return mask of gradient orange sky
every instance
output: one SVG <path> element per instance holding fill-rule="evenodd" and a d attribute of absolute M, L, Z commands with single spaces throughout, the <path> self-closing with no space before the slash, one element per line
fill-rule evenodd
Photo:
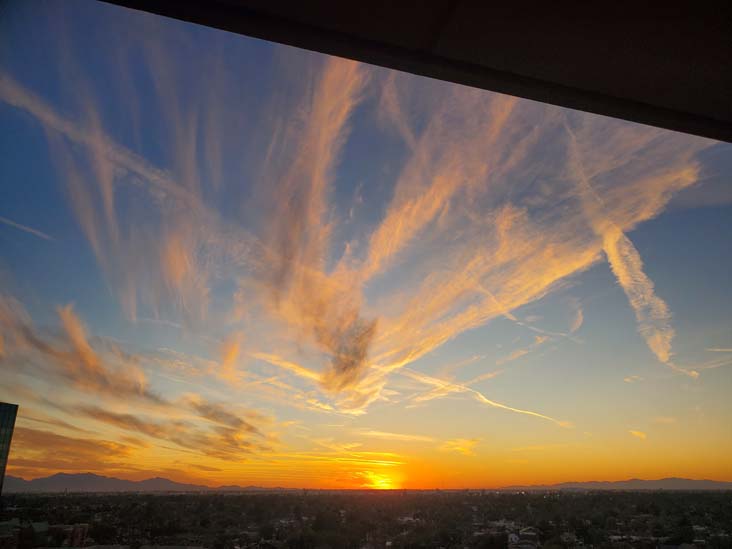
<path fill-rule="evenodd" d="M 9 2 L 0 23 L 0 285 L 0 399 L 21 405 L 7 473 L 29 478 L 63 472 L 91 472 L 132 479 L 160 476 L 195 483 L 327 488 L 458 488 L 672 476 L 732 480 L 732 291 L 732 186 L 731 145 L 414 76 L 199 27 L 92 1 L 51 2 Z"/>

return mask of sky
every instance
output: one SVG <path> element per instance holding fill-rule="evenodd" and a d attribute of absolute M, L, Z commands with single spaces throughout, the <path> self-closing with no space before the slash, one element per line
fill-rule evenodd
<path fill-rule="evenodd" d="M 184 482 L 314 488 L 477 488 L 570 481 L 678 477 L 732 480 L 732 239 L 732 145 L 375 67 L 86 0 L 57 1 L 4 2 L 0 22 L 0 399 L 20 405 L 7 473 L 29 479 L 61 472 L 90 472 L 134 480 L 162 476 Z"/>

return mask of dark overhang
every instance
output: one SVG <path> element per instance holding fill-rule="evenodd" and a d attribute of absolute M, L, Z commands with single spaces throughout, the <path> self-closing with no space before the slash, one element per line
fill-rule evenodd
<path fill-rule="evenodd" d="M 595 3 L 536 3 L 445 0 L 437 1 L 399 0 L 209 0 L 110 0 L 121 5 L 216 28 L 431 77 L 725 141 L 732 141 L 732 6 L 702 2 L 670 3 L 603 3 L 601 11 Z"/>

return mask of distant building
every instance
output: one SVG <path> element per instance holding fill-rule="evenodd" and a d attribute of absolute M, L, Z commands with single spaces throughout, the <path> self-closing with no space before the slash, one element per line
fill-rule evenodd
<path fill-rule="evenodd" d="M 12 437 L 18 408 L 17 405 L 0 402 L 0 494 L 2 494 L 2 489 L 10 447 Z"/>

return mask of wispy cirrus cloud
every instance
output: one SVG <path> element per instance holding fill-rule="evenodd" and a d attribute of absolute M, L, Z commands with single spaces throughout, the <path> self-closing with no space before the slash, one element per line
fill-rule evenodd
<path fill-rule="evenodd" d="M 579 330 L 582 326 L 584 322 L 584 313 L 582 308 L 579 302 L 574 302 L 574 315 L 571 321 L 569 328 L 569 333 L 573 334 Z"/>
<path fill-rule="evenodd" d="M 534 341 L 527 347 L 515 350 L 508 355 L 500 358 L 496 360 L 496 365 L 500 366 L 518 359 L 530 353 L 543 344 L 551 339 L 547 336 L 543 336 L 539 335 L 534 337 Z"/>
<path fill-rule="evenodd" d="M 450 382 L 422 374 L 409 369 L 402 369 L 402 374 L 433 387 L 433 389 L 427 393 L 415 396 L 412 400 L 417 403 L 444 397 L 454 393 L 464 393 L 483 405 L 515 413 L 529 416 L 549 421 L 563 427 L 570 427 L 571 423 L 567 421 L 561 421 L 543 414 L 529 410 L 517 408 L 503 404 L 487 398 L 480 392 L 469 386 L 470 382 L 466 385 Z M 489 375 L 495 375 L 494 372 Z"/>
<path fill-rule="evenodd" d="M 52 241 L 55 239 L 48 234 L 36 229 L 19 223 L 5 217 L 0 216 L 0 223 L 4 224 L 40 238 L 48 241 Z"/>
<path fill-rule="evenodd" d="M 32 478 L 56 473 L 60 471 L 83 472 L 135 471 L 132 458 L 135 450 L 132 446 L 114 441 L 90 437 L 67 436 L 51 431 L 17 426 L 14 433 L 8 468 L 8 473 Z"/>
<path fill-rule="evenodd" d="M 5 73 L 0 75 L 0 99 L 35 116 L 49 132 L 68 179 L 70 200 L 91 245 L 132 319 L 140 302 L 151 305 L 154 315 L 167 305 L 189 325 L 206 318 L 217 281 L 234 281 L 233 310 L 226 312 L 227 322 L 239 322 L 237 339 L 223 342 L 220 375 L 244 383 L 240 370 L 249 359 L 262 360 L 315 386 L 311 395 L 299 393 L 293 404 L 360 415 L 373 403 L 388 399 L 390 374 L 412 364 L 453 339 L 500 316 L 511 317 L 544 337 L 553 335 L 517 319 L 511 311 L 540 299 L 606 257 L 638 318 L 639 332 L 660 361 L 680 370 L 672 361 L 670 312 L 656 293 L 626 232 L 659 214 L 675 192 L 694 184 L 698 176 L 694 155 L 709 143 L 598 118 L 466 88 L 424 84 L 422 113 L 405 102 L 412 78 L 337 59 L 307 63 L 296 94 L 280 102 L 265 133 L 272 136 L 263 154 L 256 186 L 257 205 L 277 214 L 250 225 L 222 215 L 215 200 L 229 190 L 220 180 L 221 145 L 212 136 L 223 118 L 198 105 L 208 118 L 202 136 L 200 119 L 183 115 L 190 108 L 176 92 L 176 68 L 157 45 L 144 58 L 154 69 L 155 93 L 171 97 L 164 116 L 171 137 L 170 166 L 163 170 L 106 134 L 103 119 L 91 112 L 82 124 L 65 117 Z M 338 165 L 356 112 L 374 90 L 379 93 L 377 117 L 396 128 L 407 148 L 382 215 L 364 229 L 361 242 L 342 253 L 332 237 L 339 221 L 332 198 Z M 140 211 L 156 211 L 156 221 L 118 218 L 115 197 L 131 185 L 143 187 L 148 196 Z M 277 375 L 255 380 L 273 391 L 286 389 Z M 578 305 L 569 324 L 569 335 L 579 329 L 585 316 Z M 206 143 L 203 161 L 194 160 L 200 139 Z M 649 162 L 632 154 L 641 147 L 648 151 Z M 68 148 L 68 141 L 82 147 L 84 154 Z"/>
<path fill-rule="evenodd" d="M 697 378 L 698 373 L 692 370 L 686 370 L 675 365 L 671 359 L 671 343 L 675 333 L 671 323 L 671 313 L 666 303 L 656 295 L 653 283 L 643 270 L 643 264 L 639 253 L 632 243 L 624 233 L 621 225 L 614 221 L 613 214 L 608 207 L 608 201 L 593 188 L 591 177 L 587 172 L 576 133 L 567 125 L 569 168 L 577 183 L 583 209 L 592 228 L 602 240 L 603 250 L 619 284 L 623 289 L 635 314 L 638 324 L 638 331 L 645 340 L 647 345 L 659 361 L 678 371 Z M 693 163 L 672 173 L 662 173 L 657 177 L 665 184 L 660 193 L 670 193 L 692 185 L 698 178 L 697 168 Z M 656 204 L 651 203 L 647 208 L 660 208 L 659 200 L 663 200 L 662 195 L 656 198 Z M 650 186 L 658 181 L 650 177 L 646 183 Z M 651 215 L 658 213 L 650 210 Z"/>
<path fill-rule="evenodd" d="M 237 332 L 228 336 L 221 345 L 221 361 L 220 368 L 218 372 L 223 379 L 233 382 L 238 381 L 237 369 L 237 364 L 242 353 L 243 342 L 244 336 L 241 332 Z"/>
<path fill-rule="evenodd" d="M 441 371 L 442 372 L 441 377 L 451 377 L 458 370 L 464 367 L 482 360 L 487 357 L 484 355 L 475 355 L 462 360 L 448 365 L 442 368 Z"/>
<path fill-rule="evenodd" d="M 106 361 L 90 344 L 86 328 L 70 305 L 58 308 L 57 312 L 61 328 L 61 336 L 57 337 L 42 334 L 35 328 L 29 315 L 18 301 L 8 296 L 0 296 L 0 324 L 3 330 L 3 352 L 0 358 L 10 366 L 25 365 L 22 372 L 29 373 L 29 366 L 41 375 L 60 380 L 80 390 L 109 396 L 139 400 L 155 405 L 164 404 L 164 399 L 150 388 L 145 375 L 138 365 L 119 355 L 114 363 Z"/>
<path fill-rule="evenodd" d="M 268 362 L 268 363 L 283 369 L 297 376 L 311 381 L 320 382 L 321 378 L 320 373 L 312 371 L 296 363 L 284 359 L 276 355 L 267 353 L 253 353 L 252 357 Z"/>
<path fill-rule="evenodd" d="M 509 354 L 496 360 L 496 365 L 499 366 L 518 359 L 530 353 L 530 349 L 517 349 Z"/>
<path fill-rule="evenodd" d="M 219 459 L 238 460 L 249 454 L 271 451 L 279 439 L 271 430 L 273 419 L 253 409 L 244 410 L 205 399 L 196 394 L 188 394 L 175 401 L 153 392 L 141 366 L 147 359 L 141 355 L 133 355 L 113 345 L 97 341 L 96 346 L 71 306 L 62 307 L 57 310 L 61 332 L 57 335 L 39 331 L 21 304 L 12 298 L 2 297 L 0 301 L 0 322 L 6 343 L 0 360 L 8 373 L 35 378 L 65 388 L 67 400 L 75 393 L 92 402 L 99 398 L 108 403 L 104 408 L 92 403 L 73 407 L 61 401 L 52 402 L 40 399 L 34 391 L 16 392 L 15 398 L 22 400 L 24 409 L 32 410 L 37 406 L 48 406 L 74 420 L 85 418 L 87 423 L 103 424 L 163 442 L 171 442 L 182 448 Z M 49 418 L 41 421 L 62 427 L 66 430 L 79 428 L 62 420 Z M 138 404 L 149 414 L 112 410 L 118 408 L 127 409 Z"/>
<path fill-rule="evenodd" d="M 444 451 L 455 452 L 468 456 L 475 456 L 475 447 L 481 440 L 477 438 L 468 439 L 461 438 L 445 441 L 439 448 Z"/>
<path fill-rule="evenodd" d="M 433 442 L 435 439 L 429 436 L 421 435 L 398 433 L 389 432 L 374 430 L 361 430 L 357 433 L 364 436 L 386 440 L 405 442 Z"/>
<path fill-rule="evenodd" d="M 202 455 L 228 461 L 239 461 L 253 454 L 271 451 L 270 441 L 265 440 L 261 432 L 250 424 L 232 415 L 227 421 L 215 421 L 216 425 L 213 429 L 207 429 L 190 422 L 181 420 L 153 419 L 129 413 L 117 413 L 94 406 L 80 406 L 77 411 L 95 421 L 104 423 L 125 431 L 141 434 L 165 443 L 174 444 L 181 448 L 193 451 Z M 205 414 L 204 419 L 211 414 Z"/>
<path fill-rule="evenodd" d="M 560 443 L 552 443 L 550 444 L 543 444 L 524 446 L 511 448 L 512 451 L 521 453 L 526 452 L 542 452 L 548 450 L 556 449 L 566 447 L 568 444 Z"/>
<path fill-rule="evenodd" d="M 647 433 L 637 430 L 629 430 L 628 433 L 637 438 L 641 440 L 646 440 L 647 438 Z"/>
<path fill-rule="evenodd" d="M 693 367 L 695 370 L 700 371 L 715 369 L 732 364 L 732 357 L 728 356 L 723 356 L 716 359 L 695 363 Z"/>
<path fill-rule="evenodd" d="M 613 271 L 625 292 L 634 311 L 638 322 L 638 331 L 642 335 L 651 351 L 655 354 L 659 361 L 671 365 L 671 342 L 674 336 L 674 331 L 671 325 L 671 314 L 668 307 L 664 301 L 655 295 L 653 284 L 643 271 L 640 255 L 627 237 L 619 231 L 611 231 L 605 235 L 604 248 Z M 681 370 L 696 378 L 696 372 Z"/>
<path fill-rule="evenodd" d="M 144 182 L 149 185 L 153 203 L 166 200 L 166 208 L 173 206 L 173 211 L 165 211 L 166 218 L 187 212 L 188 218 L 210 216 L 200 198 L 185 188 L 177 184 L 170 173 L 154 166 L 142 157 L 120 145 L 104 132 L 95 113 L 86 116 L 93 121 L 85 126 L 63 116 L 31 91 L 24 88 L 5 73 L 0 73 L 0 96 L 6 102 L 35 116 L 48 130 L 49 143 L 60 170 L 66 177 L 70 203 L 100 265 L 118 292 L 120 303 L 131 318 L 137 317 L 137 301 L 141 295 L 152 297 L 151 303 L 159 303 L 166 288 L 180 291 L 190 288 L 207 292 L 198 284 L 206 275 L 195 273 L 191 270 L 197 260 L 183 245 L 185 236 L 169 233 L 169 238 L 153 239 L 140 228 L 150 226 L 148 221 L 128 219 L 130 228 L 127 239 L 122 239 L 114 206 L 115 189 L 122 182 Z M 144 260 L 146 272 L 154 265 L 161 278 L 160 283 L 149 279 L 147 288 L 140 285 Z M 191 308 L 195 296 L 178 293 L 175 297 L 183 308 Z M 69 147 L 69 142 L 85 147 L 79 153 Z M 106 212 L 104 217 L 100 217 L 99 210 Z M 202 307 L 197 303 L 196 307 L 199 313 Z M 150 244 L 160 242 L 158 248 Z"/>

